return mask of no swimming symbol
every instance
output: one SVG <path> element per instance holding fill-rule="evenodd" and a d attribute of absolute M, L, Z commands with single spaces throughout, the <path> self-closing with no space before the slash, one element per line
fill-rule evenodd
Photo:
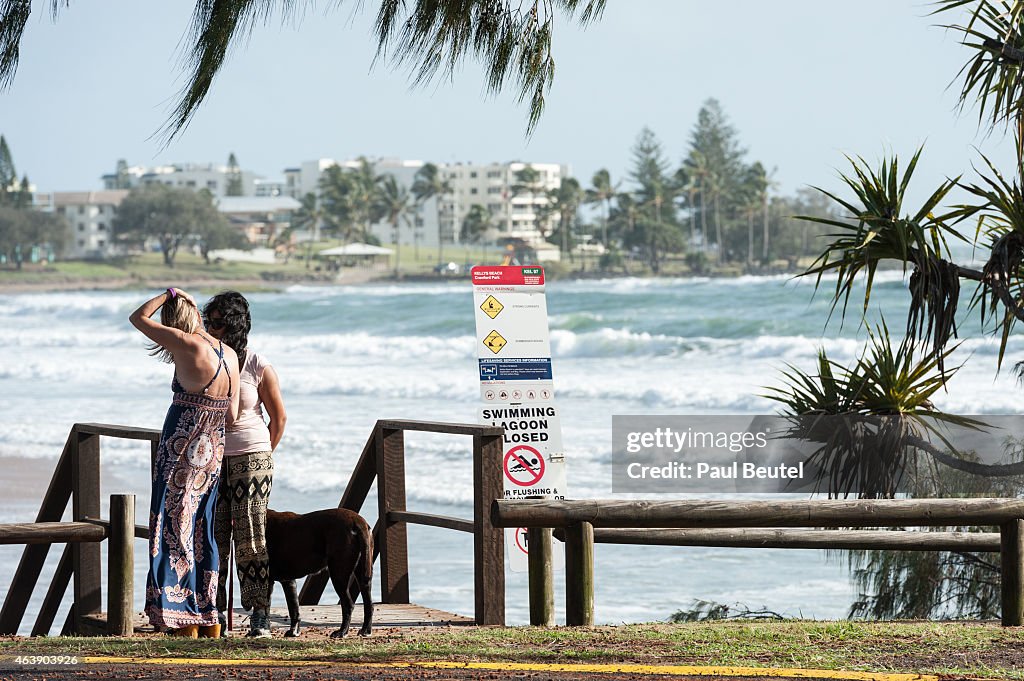
<path fill-rule="evenodd" d="M 516 485 L 525 487 L 535 485 L 542 479 L 545 469 L 544 458 L 537 449 L 527 445 L 518 445 L 507 452 L 504 458 L 504 471 L 507 478 Z"/>

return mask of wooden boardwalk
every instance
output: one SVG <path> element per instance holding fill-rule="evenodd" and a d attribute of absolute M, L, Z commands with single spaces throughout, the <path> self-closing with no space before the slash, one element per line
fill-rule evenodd
<path fill-rule="evenodd" d="M 374 614 L 373 628 L 402 627 L 469 626 L 474 624 L 473 618 L 414 604 L 396 604 L 376 603 Z M 333 630 L 340 627 L 342 619 L 341 605 L 315 605 L 301 607 L 301 624 L 303 628 L 315 627 Z M 275 633 L 281 633 L 289 627 L 289 619 L 286 607 L 272 607 L 270 614 L 272 629 Z M 89 628 L 91 634 L 100 635 L 105 633 L 106 617 L 104 613 L 84 618 L 83 625 Z M 243 634 L 248 628 L 248 613 L 236 607 L 233 620 L 235 636 Z M 139 612 L 134 615 L 134 629 L 136 633 L 152 633 L 153 629 L 143 613 Z M 362 624 L 362 606 L 358 602 L 354 608 L 351 626 L 353 635 Z"/>

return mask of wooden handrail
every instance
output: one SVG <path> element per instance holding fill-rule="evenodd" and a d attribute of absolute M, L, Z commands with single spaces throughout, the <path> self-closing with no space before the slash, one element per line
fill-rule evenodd
<path fill-rule="evenodd" d="M 564 527 L 585 521 L 596 528 L 726 528 L 751 527 L 888 527 L 923 526 L 982 526 L 999 525 L 1024 516 L 1024 499 L 971 498 L 967 499 L 918 499 L 751 501 L 693 500 L 676 501 L 550 500 L 495 501 L 491 508 L 493 524 L 500 527 Z"/>
<path fill-rule="evenodd" d="M 427 421 L 407 420 L 379 420 L 376 427 L 388 430 L 395 430 L 429 432 L 481 436 L 501 436 L 504 431 L 502 427 L 473 424 L 449 423 Z"/>
<path fill-rule="evenodd" d="M 90 435 L 97 435 L 124 439 L 159 441 L 161 434 L 160 430 L 118 425 L 93 423 L 75 423 L 73 429 L 79 433 Z"/>
<path fill-rule="evenodd" d="M 474 521 L 447 516 L 406 511 L 390 511 L 388 515 L 388 523 L 401 522 L 443 528 L 472 534 L 475 528 Z"/>
<path fill-rule="evenodd" d="M 937 532 L 890 530 L 815 530 L 786 528 L 782 529 L 594 529 L 594 543 L 637 545 L 728 547 L 739 548 L 834 549 L 855 550 L 884 550 L 1000 552 L 1000 534 L 996 532 Z M 564 531 L 558 529 L 554 534 L 560 539 L 564 538 Z"/>
<path fill-rule="evenodd" d="M 105 529 L 89 522 L 41 522 L 39 523 L 20 523 L 0 524 L 0 545 L 17 544 L 42 544 L 88 542 L 101 542 L 107 537 Z"/>

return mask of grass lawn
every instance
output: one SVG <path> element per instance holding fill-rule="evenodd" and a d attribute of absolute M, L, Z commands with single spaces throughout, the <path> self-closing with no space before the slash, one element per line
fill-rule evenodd
<path fill-rule="evenodd" d="M 462 628 L 415 630 L 385 629 L 364 640 L 353 636 L 339 641 L 309 631 L 300 639 L 249 640 L 244 638 L 186 640 L 160 636 L 131 638 L 72 638 L 50 637 L 0 640 L 0 655 L 50 655 L 278 659 L 359 662 L 446 660 L 459 661 L 753 666 L 926 673 L 1024 680 L 1024 628 L 1003 628 L 993 623 L 909 622 L 883 623 L 786 621 L 782 622 L 730 621 L 672 625 L 660 624 L 570 628 Z"/>
<path fill-rule="evenodd" d="M 160 253 L 148 253 L 103 261 L 62 261 L 49 265 L 26 264 L 21 271 L 0 266 L 0 288 L 73 288 L 77 287 L 140 288 L 178 284 L 185 286 L 200 284 L 199 290 L 217 288 L 217 282 L 232 282 L 232 286 L 245 290 L 256 290 L 286 282 L 335 282 L 338 272 L 330 268 L 327 261 L 314 256 L 306 267 L 307 249 L 303 246 L 298 248 L 287 263 L 280 260 L 272 264 L 237 262 L 216 262 L 207 264 L 204 259 L 190 252 L 179 252 L 172 267 L 166 267 Z M 397 251 L 401 276 L 414 278 L 435 276 L 434 268 L 440 263 L 454 262 L 458 265 L 499 265 L 505 252 L 502 248 L 453 245 L 446 245 L 440 253 L 436 247 L 395 246 L 391 244 L 382 244 Z M 625 274 L 642 277 L 654 276 L 650 266 L 639 260 L 629 260 L 607 272 L 600 272 L 598 256 L 578 256 L 561 262 L 545 263 L 548 278 L 552 280 L 579 275 L 620 276 Z M 383 279 L 392 277 L 394 260 L 375 268 L 341 266 L 341 281 Z M 659 275 L 671 277 L 694 275 L 682 256 L 671 256 L 662 263 Z M 744 273 L 741 265 L 711 266 L 707 272 L 713 276 L 736 276 Z M 323 241 L 313 245 L 312 253 L 336 246 L 338 242 Z"/>

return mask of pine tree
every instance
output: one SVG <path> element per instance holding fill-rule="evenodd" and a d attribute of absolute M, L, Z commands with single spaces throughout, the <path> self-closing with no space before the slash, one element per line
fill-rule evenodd
<path fill-rule="evenodd" d="M 743 158 L 746 152 L 739 144 L 734 128 L 730 125 L 718 101 L 712 98 L 705 101 L 698 114 L 697 122 L 691 134 L 690 151 L 684 164 L 696 172 L 698 163 L 702 182 L 701 197 L 702 225 L 707 223 L 707 211 L 710 210 L 721 261 L 728 261 L 727 232 L 728 219 L 738 216 L 743 203 L 740 189 L 744 172 Z"/>
<path fill-rule="evenodd" d="M 227 165 L 227 183 L 225 193 L 226 196 L 244 196 L 244 191 L 242 173 L 237 161 L 234 152 L 230 153 Z"/>
<path fill-rule="evenodd" d="M 0 134 L 0 205 L 11 205 L 14 201 L 14 194 L 18 191 L 17 180 L 17 175 L 10 150 L 6 139 Z"/>

